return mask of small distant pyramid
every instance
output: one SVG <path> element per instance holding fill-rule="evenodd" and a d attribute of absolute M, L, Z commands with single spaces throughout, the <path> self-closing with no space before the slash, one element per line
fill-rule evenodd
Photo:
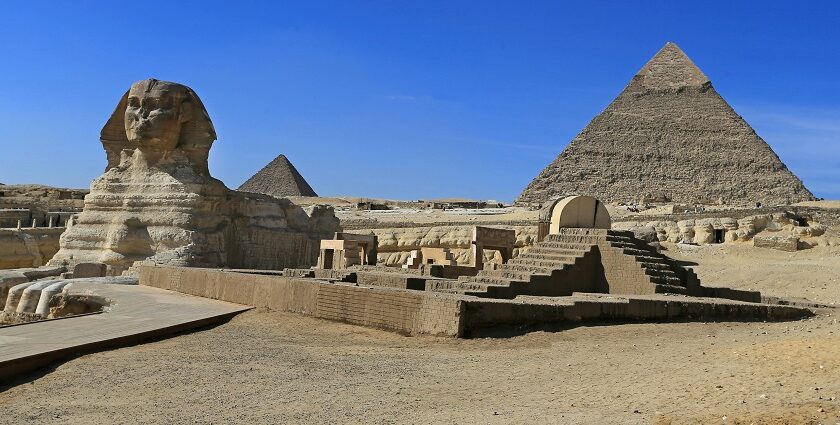
<path fill-rule="evenodd" d="M 318 196 L 315 192 L 303 177 L 285 156 L 281 154 L 240 186 L 237 190 L 248 192 L 260 193 L 276 197 L 301 196 L 309 196 L 313 197 Z"/>
<path fill-rule="evenodd" d="M 612 103 L 583 129 L 548 167 L 533 180 L 517 199 L 517 203 L 536 203 L 560 196 L 576 194 L 593 196 L 606 202 L 638 202 L 644 199 L 661 200 L 690 204 L 723 202 L 734 205 L 785 204 L 814 199 L 813 195 L 785 165 L 776 154 L 714 89 L 708 77 L 673 43 L 669 42 L 647 62 Z"/>

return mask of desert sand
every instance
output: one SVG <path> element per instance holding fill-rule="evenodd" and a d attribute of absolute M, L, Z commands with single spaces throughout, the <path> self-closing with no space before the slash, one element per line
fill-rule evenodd
<path fill-rule="evenodd" d="M 486 338 L 462 340 L 408 336 L 272 311 L 250 311 L 216 327 L 140 345 L 86 355 L 18 380 L 0 393 L 1 423 L 434 423 L 738 423 L 838 423 L 840 417 L 840 331 L 835 310 L 826 307 L 813 319 L 793 322 L 647 323 L 576 327 L 567 329 L 521 330 Z M 668 245 L 669 255 L 694 263 L 705 284 L 757 289 L 776 296 L 803 297 L 824 304 L 840 303 L 840 248 L 817 248 L 791 253 L 731 245 L 686 248 Z"/>

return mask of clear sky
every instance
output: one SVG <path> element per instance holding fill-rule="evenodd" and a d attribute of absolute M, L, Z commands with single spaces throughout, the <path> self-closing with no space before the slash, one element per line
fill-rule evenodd
<path fill-rule="evenodd" d="M 629 1 L 599 2 L 381 1 L 320 2 L 106 1 L 5 1 L 0 8 L 0 183 L 38 183 L 66 187 L 86 187 L 105 168 L 105 155 L 98 138 L 100 129 L 131 82 L 152 77 L 186 84 L 198 92 L 209 112 L 219 137 L 210 154 L 211 173 L 234 189 L 280 153 L 286 154 L 321 196 L 348 195 L 404 199 L 462 197 L 511 201 L 630 80 L 632 76 L 667 41 L 675 41 L 711 79 L 718 92 L 743 116 L 817 196 L 840 200 L 840 2 L 813 2 L 717 2 Z"/>

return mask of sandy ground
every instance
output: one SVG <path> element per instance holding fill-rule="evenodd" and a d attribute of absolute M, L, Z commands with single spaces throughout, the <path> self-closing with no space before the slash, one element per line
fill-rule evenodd
<path fill-rule="evenodd" d="M 251 311 L 217 327 L 141 345 L 87 355 L 58 365 L 54 369 L 23 378 L 0 393 L 0 423 L 245 423 L 249 424 L 288 423 L 704 423 L 727 424 L 774 423 L 840 423 L 840 330 L 834 310 L 826 309 L 813 319 L 782 323 L 687 323 L 584 326 L 556 332 L 534 332 L 514 337 L 465 340 L 400 336 L 392 333 L 276 312 Z M 760 289 L 776 295 L 803 296 L 822 303 L 840 302 L 840 249 L 817 248 L 792 254 L 749 247 L 719 246 L 685 249 L 670 246 L 669 255 L 700 264 L 695 268 L 706 284 Z"/>

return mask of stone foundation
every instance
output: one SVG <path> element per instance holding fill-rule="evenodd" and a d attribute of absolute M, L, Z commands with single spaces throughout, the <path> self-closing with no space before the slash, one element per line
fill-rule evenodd
<path fill-rule="evenodd" d="M 325 280 L 287 277 L 212 269 L 161 267 L 139 267 L 140 284 L 220 300 L 383 329 L 410 335 L 420 334 L 453 337 L 475 336 L 504 329 L 520 329 L 524 326 L 572 325 L 584 322 L 625 321 L 744 320 L 793 320 L 813 315 L 809 309 L 799 307 L 669 295 L 634 295 L 624 296 L 575 293 L 568 297 L 520 297 L 510 300 L 491 299 L 423 291 L 333 283 Z"/>

